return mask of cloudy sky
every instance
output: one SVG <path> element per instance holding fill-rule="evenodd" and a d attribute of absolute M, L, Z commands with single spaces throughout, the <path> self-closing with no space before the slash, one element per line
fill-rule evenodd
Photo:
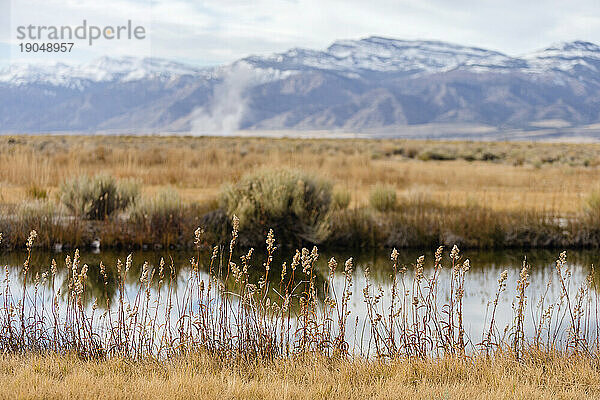
<path fill-rule="evenodd" d="M 79 26 L 85 18 L 87 23 L 102 27 L 123 25 L 130 19 L 134 25 L 145 26 L 147 38 L 141 41 L 127 40 L 114 41 L 100 40 L 90 47 L 85 41 L 77 42 L 72 54 L 36 54 L 36 59 L 81 62 L 103 55 L 115 56 L 128 55 L 162 57 L 202 65 L 211 65 L 227 63 L 250 54 L 267 54 L 295 47 L 324 48 L 339 38 L 360 38 L 374 35 L 405 39 L 435 39 L 498 50 L 514 56 L 542 48 L 554 42 L 579 39 L 600 43 L 600 0 L 334 0 L 35 0 L 0 0 L 0 62 L 28 59 L 32 56 L 20 52 L 16 27 L 30 25 Z"/>

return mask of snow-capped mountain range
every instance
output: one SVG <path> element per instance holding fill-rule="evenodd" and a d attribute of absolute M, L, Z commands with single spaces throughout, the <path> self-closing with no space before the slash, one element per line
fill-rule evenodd
<path fill-rule="evenodd" d="M 294 49 L 267 56 L 251 56 L 224 66 L 202 68 L 162 59 L 114 58 L 104 57 L 84 65 L 56 63 L 44 65 L 14 64 L 0 71 L 0 132 L 121 132 L 134 133 L 189 132 L 204 134 L 230 133 L 237 130 L 328 130 L 397 136 L 444 135 L 447 130 L 461 136 L 460 129 L 482 135 L 502 132 L 541 131 L 548 135 L 572 134 L 594 136 L 600 120 L 600 47 L 592 43 L 579 41 L 556 44 L 545 49 L 517 57 L 494 51 L 434 41 L 410 41 L 371 37 L 366 39 L 337 41 L 324 50 Z"/>

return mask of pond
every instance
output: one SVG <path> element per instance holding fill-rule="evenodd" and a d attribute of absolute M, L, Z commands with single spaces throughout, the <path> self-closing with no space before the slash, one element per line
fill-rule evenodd
<path fill-rule="evenodd" d="M 455 264 L 462 266 L 469 258 L 469 270 L 458 268 L 453 280 L 449 248 L 444 250 L 439 270 L 434 267 L 434 255 L 431 250 L 400 250 L 395 274 L 389 250 L 366 252 L 322 251 L 318 256 L 312 273 L 316 308 L 322 313 L 335 298 L 329 318 L 334 325 L 339 323 L 342 298 L 347 296 L 344 336 L 350 351 L 357 353 L 371 353 L 379 329 L 385 332 L 386 313 L 393 312 L 391 292 L 397 290 L 396 318 L 402 309 L 402 319 L 431 333 L 435 323 L 445 324 L 450 317 L 449 309 L 456 310 L 462 302 L 461 329 L 470 349 L 476 349 L 490 331 L 490 322 L 502 272 L 507 271 L 505 289 L 498 296 L 493 328 L 495 341 L 511 342 L 519 300 L 517 288 L 525 256 L 528 264 L 528 285 L 525 290 L 523 329 L 526 341 L 537 336 L 557 345 L 568 344 L 574 321 L 588 341 L 597 339 L 599 274 L 591 268 L 600 261 L 600 253 L 596 251 L 569 251 L 562 275 L 558 274 L 556 266 L 559 251 L 541 250 L 463 251 Z M 232 259 L 234 265 L 228 265 L 228 249 L 220 252 L 212 262 L 212 279 L 209 273 L 212 252 L 136 252 L 132 254 L 130 266 L 120 293 L 117 264 L 120 259 L 122 272 L 128 256 L 126 252 L 81 252 L 78 274 L 84 264 L 88 266 L 80 300 L 83 309 L 105 315 L 114 313 L 122 295 L 127 308 L 143 306 L 139 293 L 148 293 L 148 310 L 158 310 L 160 301 L 172 294 L 179 312 L 175 316 L 158 318 L 158 325 L 165 329 L 167 319 L 177 325 L 188 306 L 191 314 L 202 315 L 201 309 L 219 314 L 222 310 L 210 307 L 208 297 L 190 295 L 194 290 L 199 293 L 189 282 L 202 282 L 203 287 L 213 281 L 212 289 L 235 293 L 238 286 L 233 279 L 236 269 L 244 271 L 243 252 L 234 252 Z M 25 288 L 25 308 L 42 308 L 49 320 L 54 301 L 64 318 L 68 294 L 73 291 L 72 272 L 65 267 L 65 257 L 74 258 L 74 252 L 51 253 L 34 250 L 30 258 L 27 277 L 24 283 L 23 263 L 27 258 L 27 252 L 12 252 L 0 254 L 0 265 L 5 265 L 7 277 L 3 283 L 1 300 L 7 308 L 10 302 L 19 306 Z M 263 286 L 267 304 L 283 304 L 285 287 L 299 299 L 307 290 L 308 274 L 302 274 L 302 264 L 294 270 L 294 279 L 290 280 L 294 253 L 276 250 L 271 261 L 266 286 L 259 282 L 264 279 L 266 258 L 256 252 L 247 263 L 247 282 L 259 290 Z M 436 291 L 434 302 L 438 318 L 426 317 L 427 310 L 419 311 L 428 300 L 427 293 Z M 291 322 L 297 327 L 302 301 L 289 305 Z M 422 279 L 415 280 L 415 266 L 420 255 L 425 255 Z M 329 283 L 329 260 L 333 257 L 338 263 Z M 55 279 L 50 279 L 52 259 L 58 264 Z M 437 274 L 437 285 L 431 290 L 429 279 Z M 464 294 L 460 297 L 459 284 L 464 274 Z M 351 270 L 345 273 L 345 263 L 352 256 Z M 313 329 L 322 329 L 327 322 L 325 317 Z M 287 277 L 282 281 L 282 264 L 285 260 Z M 401 335 L 404 328 L 396 323 L 396 334 Z M 223 284 L 228 266 L 231 278 Z M 384 320 L 374 330 L 373 323 L 377 326 L 378 318 Z M 455 323 L 459 317 L 456 311 L 452 317 Z M 161 273 L 161 258 L 165 264 Z M 201 260 L 193 267 L 195 258 Z M 102 325 L 97 318 L 93 324 Z"/>

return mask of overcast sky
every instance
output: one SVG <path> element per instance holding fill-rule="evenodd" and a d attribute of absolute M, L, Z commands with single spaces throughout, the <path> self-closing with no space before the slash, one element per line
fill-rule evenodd
<path fill-rule="evenodd" d="M 19 52 L 16 28 L 21 25 L 80 25 L 83 19 L 97 26 L 126 24 L 129 18 L 136 25 L 145 26 L 147 38 L 141 41 L 99 41 L 91 46 L 79 41 L 70 55 L 43 55 L 44 59 L 80 62 L 103 55 L 115 56 L 128 55 L 162 57 L 202 65 L 211 65 L 227 63 L 251 54 L 266 54 L 283 51 L 293 47 L 324 48 L 337 39 L 366 37 L 374 35 L 405 39 L 434 39 L 487 48 L 517 55 L 542 48 L 554 42 L 579 39 L 600 43 L 600 0 L 308 0 L 204 0 L 0 0 L 0 47 L 1 61 L 22 59 L 23 55 Z"/>

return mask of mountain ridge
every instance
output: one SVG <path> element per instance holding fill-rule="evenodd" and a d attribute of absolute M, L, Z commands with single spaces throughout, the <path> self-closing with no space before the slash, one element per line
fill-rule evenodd
<path fill-rule="evenodd" d="M 122 132 L 126 133 L 189 132 L 196 134 L 230 134 L 238 130 L 323 130 L 357 132 L 402 136 L 409 126 L 455 125 L 457 130 L 466 125 L 486 127 L 482 132 L 537 131 L 542 126 L 552 134 L 574 132 L 600 136 L 595 126 L 600 123 L 600 46 L 583 41 L 561 42 L 518 57 L 491 50 L 438 41 L 411 41 L 372 36 L 356 40 L 339 40 L 322 50 L 296 48 L 265 56 L 249 56 L 224 66 L 200 67 L 165 59 L 124 57 L 119 59 L 104 57 L 82 65 L 55 64 L 48 67 L 33 65 L 12 65 L 0 71 L 0 132 Z"/>

